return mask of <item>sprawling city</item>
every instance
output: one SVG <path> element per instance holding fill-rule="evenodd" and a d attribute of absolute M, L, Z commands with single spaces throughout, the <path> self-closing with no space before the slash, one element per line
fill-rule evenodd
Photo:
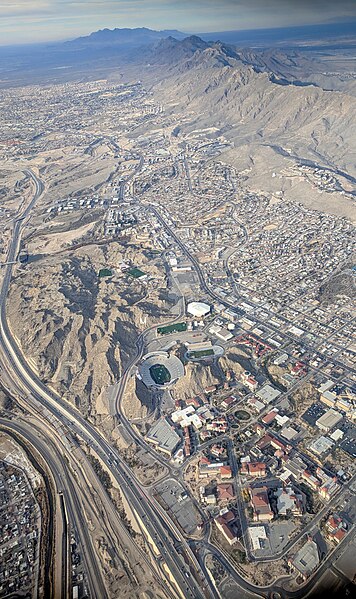
<path fill-rule="evenodd" d="M 246 54 L 223 42 L 209 43 L 196 36 L 163 35 L 142 53 L 142 35 L 149 36 L 147 28 L 116 69 L 104 53 L 89 76 L 79 62 L 68 76 L 64 53 L 48 58 L 45 71 L 32 71 L 0 62 L 0 151 L 2 184 L 0 194 L 0 598 L 121 599 L 299 599 L 328 596 L 351 597 L 355 591 L 356 445 L 355 290 L 355 187 L 356 59 L 344 48 L 317 56 L 305 54 L 299 59 L 326 70 L 315 75 L 303 65 L 306 84 L 299 86 L 272 72 L 268 53 Z M 286 54 L 279 68 L 292 69 Z"/>

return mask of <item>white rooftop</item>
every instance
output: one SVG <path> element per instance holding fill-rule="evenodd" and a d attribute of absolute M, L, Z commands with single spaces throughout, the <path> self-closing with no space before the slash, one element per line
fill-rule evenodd
<path fill-rule="evenodd" d="M 187 306 L 187 312 L 192 315 L 196 317 L 201 317 L 207 315 L 210 311 L 210 305 L 207 304 L 202 302 L 190 302 Z"/>
<path fill-rule="evenodd" d="M 268 539 L 267 538 L 266 531 L 264 526 L 253 526 L 255 527 L 250 527 L 249 526 L 248 531 L 253 549 L 254 550 L 260 549 L 261 545 L 260 540 Z"/>
<path fill-rule="evenodd" d="M 266 385 L 256 392 L 256 394 L 260 399 L 266 403 L 270 403 L 280 395 L 281 395 L 281 392 L 277 389 L 271 385 L 267 384 Z"/>

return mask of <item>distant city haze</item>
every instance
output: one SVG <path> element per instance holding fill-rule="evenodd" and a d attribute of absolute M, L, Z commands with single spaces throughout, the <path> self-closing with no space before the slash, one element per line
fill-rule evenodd
<path fill-rule="evenodd" d="M 187 33 L 266 28 L 347 21 L 356 18 L 356 0 L 275 0 L 99 0 L 0 0 L 0 45 L 28 43 L 67 39 L 87 34 L 100 28 L 145 27 L 156 29 L 179 29 Z"/>

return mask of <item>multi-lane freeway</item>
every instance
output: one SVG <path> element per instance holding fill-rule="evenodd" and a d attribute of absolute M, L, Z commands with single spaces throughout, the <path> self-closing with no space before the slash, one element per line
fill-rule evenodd
<path fill-rule="evenodd" d="M 166 570 L 162 569 L 162 577 L 169 569 L 170 575 L 166 575 L 167 587 L 170 596 L 178 596 L 186 598 L 199 599 L 219 596 L 207 574 L 202 556 L 207 551 L 215 555 L 240 587 L 267 597 L 272 589 L 257 587 L 248 582 L 238 574 L 229 561 L 216 547 L 207 543 L 188 543 L 182 536 L 160 506 L 152 499 L 132 473 L 130 469 L 104 436 L 100 434 L 94 426 L 84 418 L 76 408 L 64 400 L 45 385 L 32 370 L 22 354 L 11 333 L 6 319 L 6 302 L 14 266 L 18 253 L 23 229 L 37 200 L 44 191 L 43 182 L 29 169 L 26 174 L 31 178 L 35 186 L 33 198 L 23 213 L 14 220 L 13 234 L 7 257 L 0 294 L 0 354 L 7 371 L 11 373 L 16 384 L 28 397 L 30 406 L 40 412 L 44 407 L 75 436 L 89 445 L 111 472 L 122 492 L 161 554 Z M 155 208 L 150 206 L 157 218 L 194 265 L 202 288 L 212 297 L 221 301 L 208 287 L 200 266 L 175 233 Z M 90 538 L 83 538 L 82 542 L 87 548 L 88 567 L 93 569 L 95 580 L 90 581 L 91 591 L 94 597 L 106 597 L 107 593 L 102 579 L 96 572 L 98 566 L 96 556 L 92 554 Z M 85 523 L 79 519 L 80 504 L 76 500 L 75 480 L 66 479 L 64 486 L 71 519 L 85 528 Z M 137 338 L 137 353 L 123 374 L 118 388 L 117 401 L 119 405 L 132 368 L 143 353 L 145 332 Z M 141 437 L 133 431 L 128 420 L 124 419 L 123 423 L 141 446 L 147 449 L 147 445 Z M 35 437 L 22 428 L 21 433 L 36 447 L 47 455 L 45 446 L 39 447 Z M 273 588 L 286 597 L 294 598 L 300 596 L 300 592 L 287 592 L 281 588 Z M 62 464 L 58 455 L 56 460 L 52 461 L 50 465 L 59 476 L 58 464 Z M 316 583 L 313 578 L 303 590 L 302 595 Z M 321 576 L 327 566 L 328 559 L 319 570 L 317 576 Z M 11 422 L 14 431 L 21 425 Z M 122 185 L 122 196 L 126 185 Z M 138 167 L 142 168 L 142 159 Z"/>
<path fill-rule="evenodd" d="M 30 445 L 36 449 L 41 456 L 45 457 L 47 465 L 55 481 L 57 492 L 63 496 L 65 509 L 74 530 L 80 541 L 81 549 L 87 566 L 86 571 L 92 597 L 108 597 L 101 570 L 83 513 L 74 478 L 70 473 L 63 455 L 59 449 L 49 437 L 43 439 L 43 432 L 31 422 L 30 426 L 24 422 L 12 420 L 0 419 L 0 425 L 4 430 L 8 429 L 24 438 Z M 62 598 L 66 599 L 69 595 L 67 582 L 63 576 L 62 585 Z M 63 550 L 63 559 L 68 559 Z M 65 566 L 62 572 L 66 572 Z"/>
<path fill-rule="evenodd" d="M 164 561 L 174 581 L 173 585 L 167 576 L 167 582 L 180 596 L 201 599 L 211 596 L 211 584 L 210 580 L 202 585 L 203 572 L 197 573 L 194 567 L 188 569 L 184 558 L 190 557 L 192 564 L 196 564 L 195 556 L 186 549 L 184 556 L 176 550 L 176 545 L 180 540 L 180 535 L 172 532 L 174 528 L 173 524 L 168 525 L 166 520 L 131 473 L 129 468 L 110 444 L 89 422 L 82 417 L 79 411 L 43 384 L 27 363 L 17 345 L 8 326 L 6 315 L 6 304 L 13 268 L 12 262 L 17 255 L 23 227 L 35 203 L 44 190 L 43 182 L 31 171 L 26 172 L 35 183 L 36 189 L 32 200 L 21 217 L 17 218 L 14 224 L 13 235 L 8 254 L 0 295 L 0 350 L 6 361 L 6 368 L 11 370 L 18 383 L 29 396 L 28 401 L 39 407 L 45 407 L 75 434 L 92 448 L 110 470 L 130 505 L 143 522 L 150 536 L 162 550 Z M 196 581 L 195 575 L 199 577 Z"/>

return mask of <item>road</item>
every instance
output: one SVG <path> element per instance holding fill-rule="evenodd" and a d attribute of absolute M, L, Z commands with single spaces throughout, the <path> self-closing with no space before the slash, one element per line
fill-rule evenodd
<path fill-rule="evenodd" d="M 90 589 L 92 597 L 99 597 L 104 599 L 108 597 L 102 575 L 101 569 L 88 530 L 88 525 L 84 518 L 82 505 L 75 487 L 75 482 L 73 478 L 70 474 L 66 463 L 62 454 L 56 446 L 49 438 L 43 439 L 40 430 L 33 428 L 33 424 L 29 425 L 23 422 L 0 419 L 0 427 L 14 432 L 23 438 L 38 451 L 38 453 L 46 459 L 47 466 L 52 474 L 56 484 L 57 492 L 63 495 L 66 509 L 80 542 L 83 555 L 86 565 L 86 570 Z M 62 581 L 62 597 L 66 597 L 69 595 L 65 592 L 66 584 L 66 580 Z"/>
<path fill-rule="evenodd" d="M 92 448 L 111 472 L 130 505 L 144 524 L 149 534 L 161 551 L 164 561 L 172 574 L 183 597 L 195 599 L 201 599 L 217 595 L 212 589 L 210 580 L 206 576 L 203 568 L 188 569 L 181 551 L 182 537 L 168 517 L 146 493 L 144 489 L 133 475 L 127 465 L 104 437 L 80 413 L 77 409 L 47 388 L 31 369 L 22 355 L 8 327 L 6 315 L 6 302 L 13 269 L 13 263 L 17 255 L 23 227 L 36 201 L 45 187 L 32 171 L 27 171 L 28 176 L 34 181 L 36 189 L 33 199 L 21 217 L 17 218 L 14 223 L 13 236 L 9 250 L 0 295 L 0 350 L 5 357 L 7 368 L 10 368 L 16 381 L 29 396 L 28 401 L 40 411 L 44 407 L 48 410 L 79 438 Z M 155 208 L 151 207 L 158 219 L 194 265 L 202 288 L 212 297 L 228 306 L 233 304 L 224 301 L 208 288 L 199 264 L 163 219 Z M 261 589 L 251 584 L 241 577 L 221 553 L 213 546 L 203 546 L 215 554 L 240 586 L 257 593 L 268 594 L 271 589 Z M 142 354 L 144 346 L 144 338 L 141 334 L 137 341 L 138 352 L 125 372 L 120 388 L 125 388 L 125 382 L 130 375 L 131 368 Z M 81 507 L 77 504 L 75 487 L 65 481 L 69 488 L 69 505 L 73 506 L 72 518 L 77 518 Z M 196 558 L 185 542 L 184 553 L 192 564 L 196 564 Z M 299 597 L 301 592 L 287 593 L 278 587 L 273 590 L 280 590 L 284 597 Z M 147 450 L 146 444 L 141 438 L 139 444 Z M 309 582 L 310 588 L 314 585 L 314 578 Z M 90 541 L 84 539 L 84 543 L 90 545 Z M 95 596 L 106 597 L 104 593 Z M 86 528 L 85 521 L 81 525 Z M 32 437 L 30 442 L 36 442 Z M 168 577 L 166 584 L 170 585 Z"/>
<path fill-rule="evenodd" d="M 157 219 L 173 239 L 181 250 L 193 264 L 202 289 L 214 300 L 227 307 L 234 308 L 236 307 L 234 303 L 223 298 L 213 291 L 208 285 L 205 279 L 201 266 L 190 251 L 173 230 L 161 215 L 159 211 L 151 204 L 147 206 L 155 215 Z M 318 350 L 318 346 L 314 346 L 303 340 L 303 347 L 324 360 L 328 357 Z M 270 320 L 268 320 L 267 326 L 265 321 L 260 319 L 254 314 L 254 320 L 258 325 L 266 326 L 277 334 L 281 334 L 281 330 L 271 324 Z M 289 341 L 296 342 L 296 340 L 293 335 L 285 331 L 282 333 Z M 288 325 L 294 324 L 286 318 L 280 315 L 277 316 Z M 333 363 L 340 367 L 344 367 L 343 363 L 334 358 L 332 358 Z M 267 309 L 265 310 L 271 319 L 277 315 Z M 351 367 L 349 369 L 351 373 L 356 373 L 356 369 Z M 249 299 L 249 303 L 254 304 Z"/>
<path fill-rule="evenodd" d="M 211 298 L 221 303 L 227 307 L 235 308 L 234 304 L 222 298 L 210 289 L 206 281 L 200 265 L 193 255 L 172 229 L 154 206 L 150 205 L 149 207 L 163 227 L 174 240 L 183 253 L 192 263 L 198 276 L 201 287 Z M 235 581 L 241 586 L 243 586 L 252 592 L 258 592 L 258 588 L 238 576 L 238 580 Z M 243 507 L 238 500 L 238 510 L 241 521 L 245 529 L 246 525 L 246 519 L 243 515 Z M 309 347 L 305 342 L 303 345 L 319 355 L 323 358 L 325 357 L 313 347 Z M 320 576 L 319 572 L 308 582 L 311 589 L 314 581 Z M 245 541 L 245 546 L 247 553 L 251 558 L 253 557 L 249 549 L 249 543 Z M 265 325 L 265 322 L 254 317 L 254 318 L 258 324 Z M 214 547 L 214 553 L 218 559 L 219 551 Z M 268 322 L 268 326 L 277 332 L 279 331 Z M 231 574 L 234 578 L 234 573 L 237 574 L 233 567 Z M 287 595 L 289 596 L 297 597 L 299 593 Z M 289 335 L 286 336 L 294 341 L 293 337 Z M 271 591 L 270 587 L 269 590 L 265 589 L 267 594 Z M 281 589 L 284 595 L 287 593 Z M 289 395 L 291 390 L 287 391 Z M 294 543 L 290 543 L 291 547 Z"/>
<path fill-rule="evenodd" d="M 11 368 L 14 376 L 25 391 L 38 407 L 45 407 L 57 418 L 63 422 L 67 427 L 90 446 L 103 461 L 112 474 L 125 495 L 128 502 L 145 524 L 150 536 L 157 541 L 163 549 L 163 557 L 182 595 L 196 599 L 202 599 L 211 595 L 205 593 L 186 566 L 183 558 L 175 548 L 175 544 L 181 535 L 172 533 L 173 525 L 168 526 L 163 516 L 138 482 L 132 475 L 129 468 L 110 444 L 88 421 L 84 419 L 78 410 L 46 387 L 32 370 L 22 355 L 9 329 L 6 316 L 6 299 L 8 294 L 13 268 L 13 264 L 8 264 L 5 271 L 0 294 L 0 349 L 5 357 L 7 368 Z M 12 240 L 6 262 L 11 262 L 17 254 L 23 226 L 32 208 L 44 189 L 43 183 L 35 175 L 32 171 L 27 171 L 28 175 L 33 179 L 36 189 L 33 199 L 20 218 L 15 221 Z M 191 554 L 190 559 L 195 563 L 195 557 Z M 209 580 L 205 587 L 211 586 Z M 140 338 L 138 342 L 140 348 Z M 96 595 L 102 597 L 106 595 Z"/>

